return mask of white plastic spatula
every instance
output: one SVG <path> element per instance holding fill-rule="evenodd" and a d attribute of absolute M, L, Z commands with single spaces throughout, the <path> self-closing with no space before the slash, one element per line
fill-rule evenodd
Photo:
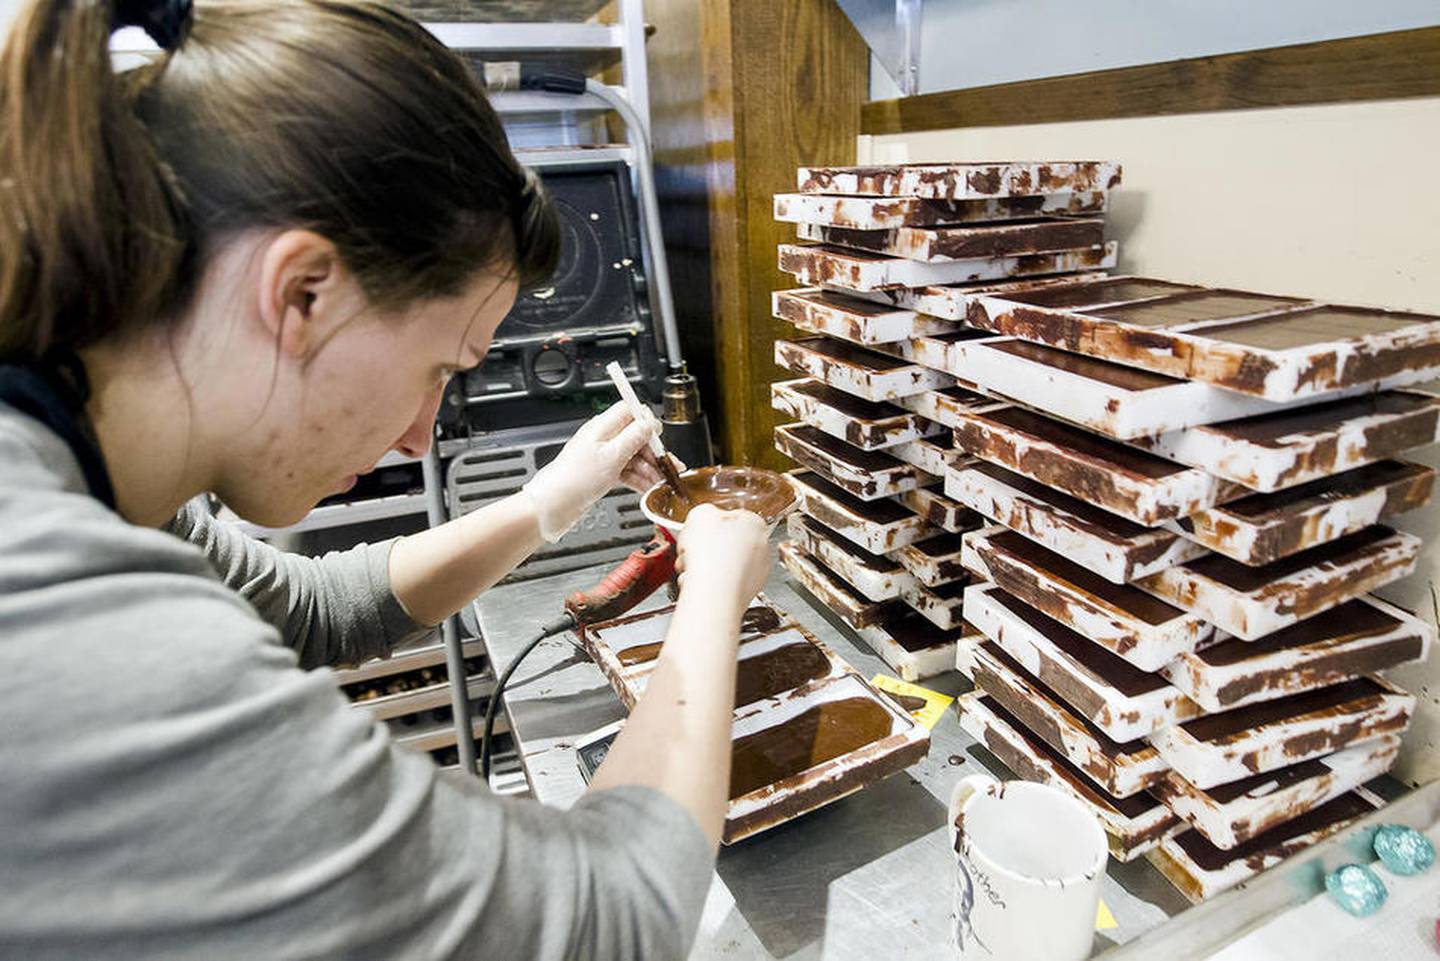
<path fill-rule="evenodd" d="M 638 397 L 618 362 L 612 361 L 606 366 L 606 371 L 636 420 L 643 420 L 651 415 L 649 410 Z M 658 433 L 652 433 L 649 439 L 649 446 L 667 483 L 670 485 L 682 502 L 689 502 L 690 498 L 679 480 L 679 476 L 667 454 Z"/>

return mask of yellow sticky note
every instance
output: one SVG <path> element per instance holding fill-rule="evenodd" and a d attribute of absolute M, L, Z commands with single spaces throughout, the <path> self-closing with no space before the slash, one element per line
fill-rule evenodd
<path fill-rule="evenodd" d="M 943 715 L 947 707 L 953 702 L 953 698 L 914 684 L 909 683 L 886 675 L 876 675 L 871 681 L 873 686 L 888 693 L 896 695 L 895 702 L 903 709 L 907 709 L 913 718 L 928 729 L 932 729 Z M 921 698 L 924 702 L 923 706 L 915 706 L 904 703 L 906 698 Z"/>
<path fill-rule="evenodd" d="M 1102 899 L 1098 901 L 1095 925 L 1095 929 L 1101 931 L 1112 929 L 1118 927 L 1118 925 L 1106 903 Z"/>

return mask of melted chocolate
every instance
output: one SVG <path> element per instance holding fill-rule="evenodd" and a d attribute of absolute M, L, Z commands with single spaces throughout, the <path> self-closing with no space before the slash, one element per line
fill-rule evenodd
<path fill-rule="evenodd" d="M 946 630 L 937 626 L 927 618 L 908 607 L 903 615 L 879 626 L 895 643 L 908 652 L 912 653 L 945 644 L 953 643 L 967 632 L 964 627 L 954 630 Z"/>
<path fill-rule="evenodd" d="M 734 799 L 792 776 L 887 737 L 892 729 L 893 717 L 884 707 L 870 698 L 854 697 L 823 702 L 778 725 L 736 739 L 733 743 L 729 798 Z"/>
<path fill-rule="evenodd" d="M 1252 791 L 1263 788 L 1267 794 L 1287 788 L 1299 783 L 1328 773 L 1332 769 L 1320 759 L 1311 759 L 1269 772 L 1218 785 L 1204 792 L 1217 804 L 1226 804 L 1244 796 Z"/>
<path fill-rule="evenodd" d="M 1209 872 L 1218 871 L 1235 862 L 1248 862 L 1256 870 L 1261 869 L 1266 853 L 1309 833 L 1356 818 L 1374 810 L 1374 806 L 1354 792 L 1349 792 L 1313 809 L 1297 818 L 1287 821 L 1228 851 L 1220 849 L 1207 840 L 1197 830 L 1188 830 L 1175 837 L 1174 841 L 1201 870 Z"/>
<path fill-rule="evenodd" d="M 813 471 L 805 471 L 791 476 L 795 482 L 804 485 L 827 499 L 834 500 L 851 513 L 862 516 L 868 521 L 876 524 L 887 525 L 914 517 L 914 513 L 894 501 L 884 498 L 873 501 L 863 501 L 840 488 Z"/>
<path fill-rule="evenodd" d="M 1203 332 L 1206 337 L 1257 348 L 1282 350 L 1301 346 L 1347 340 L 1366 335 L 1395 332 L 1414 325 L 1438 322 L 1440 318 L 1419 314 L 1396 313 L 1358 308 L 1326 306 L 1271 318 L 1209 328 Z"/>
<path fill-rule="evenodd" d="M 1190 469 L 1160 457 L 1102 438 L 1083 430 L 1065 425 L 1044 416 L 1015 407 L 984 413 L 982 420 L 991 421 L 1028 434 L 1078 454 L 1104 462 L 1107 469 L 1130 473 L 1153 479 L 1166 478 Z"/>
<path fill-rule="evenodd" d="M 667 453 L 662 453 L 657 460 L 660 471 L 670 491 L 680 504 L 691 504 L 691 498 L 682 483 L 673 461 Z"/>
<path fill-rule="evenodd" d="M 890 403 L 872 401 L 841 391 L 819 381 L 805 380 L 790 385 L 790 389 L 813 399 L 820 404 L 834 409 L 846 416 L 861 420 L 870 421 L 914 417 L 911 413 Z"/>
<path fill-rule="evenodd" d="M 781 618 L 778 612 L 771 608 L 763 606 L 752 606 L 745 611 L 741 621 L 740 632 L 742 636 L 750 634 L 761 634 L 775 630 L 781 623 Z"/>
<path fill-rule="evenodd" d="M 798 514 L 799 522 L 810 536 L 823 541 L 830 546 L 853 559 L 855 563 L 869 570 L 880 574 L 901 572 L 901 565 L 886 556 L 872 554 L 840 535 L 830 530 L 820 523 L 807 515 Z"/>
<path fill-rule="evenodd" d="M 866 318 L 871 318 L 885 316 L 896 312 L 896 308 L 889 306 L 827 290 L 796 293 L 789 295 L 807 304 L 813 304 L 825 311 L 837 311 L 856 315 Z"/>
<path fill-rule="evenodd" d="M 1100 359 L 1019 340 L 1010 340 L 988 345 L 993 349 L 1129 391 L 1141 391 L 1174 385 L 1182 382 L 1177 379 Z"/>
<path fill-rule="evenodd" d="M 1046 638 L 1067 655 L 1097 677 L 1127 697 L 1139 696 L 1165 687 L 1169 683 L 1156 674 L 1143 671 L 1062 624 L 1052 619 L 1002 590 L 996 589 L 988 593 L 992 598 Z"/>
<path fill-rule="evenodd" d="M 1386 460 L 1272 493 L 1257 494 L 1227 503 L 1218 510 L 1256 521 L 1325 506 L 1339 500 L 1358 496 L 1379 487 L 1417 478 L 1427 473 L 1427 469 L 1417 465 Z"/>
<path fill-rule="evenodd" d="M 1067 709 L 1065 713 L 1095 740 L 1106 754 L 1111 756 L 1130 755 L 1147 750 L 1151 746 L 1143 739 L 1135 739 L 1128 742 L 1116 742 L 1087 719 Z M 1063 707 L 1067 704 L 1064 699 L 1041 681 L 1030 674 L 1006 652 L 992 641 L 987 640 L 981 643 L 985 653 L 1004 667 L 1049 698 L 1054 703 Z M 986 694 L 993 698 L 1005 696 L 986 689 Z"/>
<path fill-rule="evenodd" d="M 1106 308 L 1089 312 L 1093 316 L 1145 327 L 1166 327 L 1234 317 L 1240 317 L 1305 304 L 1303 300 L 1233 291 L 1216 290 L 1184 294 L 1138 304 Z"/>
<path fill-rule="evenodd" d="M 808 681 L 826 674 L 830 669 L 830 663 L 821 650 L 813 644 L 802 641 L 739 660 L 737 668 L 735 704 L 737 708 L 793 689 Z"/>
<path fill-rule="evenodd" d="M 1261 590 L 1279 579 L 1318 565 L 1343 563 L 1353 559 L 1350 555 L 1358 553 L 1395 534 L 1391 528 L 1381 525 L 1375 525 L 1328 543 L 1319 545 L 1261 566 L 1250 566 L 1216 553 L 1209 554 L 1186 564 L 1185 568 L 1200 576 L 1211 579 L 1230 589 L 1244 593 Z"/>
<path fill-rule="evenodd" d="M 922 248 L 924 259 L 946 258 L 957 259 L 1004 256 L 1063 250 L 1097 245 L 1103 242 L 1103 220 L 1039 217 L 974 227 L 958 226 L 931 228 L 902 228 L 906 233 L 898 234 L 887 229 L 858 229 L 838 226 L 818 225 L 808 228 L 804 235 L 826 243 L 902 256 L 914 255 L 916 245 Z"/>
<path fill-rule="evenodd" d="M 929 335 L 924 339 L 936 340 L 946 344 L 962 343 L 974 340 L 994 338 L 993 332 L 967 328 L 961 330 Z M 963 399 L 973 398 L 979 396 L 971 392 L 958 387 L 950 387 L 939 391 L 947 396 Z M 986 398 L 987 403 L 995 402 Z"/>
<path fill-rule="evenodd" d="M 867 451 L 804 424 L 785 428 L 797 441 L 819 450 L 822 454 L 840 464 L 859 472 L 872 472 L 903 468 L 907 465 L 885 451 Z"/>
<path fill-rule="evenodd" d="M 1152 795 L 1142 791 L 1124 798 L 1118 798 L 1101 788 L 1088 776 L 1058 752 L 1028 730 L 1024 725 L 993 698 L 987 695 L 981 698 L 981 702 L 1015 733 L 1025 743 L 1032 753 L 1044 758 L 1061 769 L 1070 785 L 1095 803 L 1115 811 L 1127 818 L 1137 818 L 1161 805 Z"/>
<path fill-rule="evenodd" d="M 748 608 L 742 616 L 739 633 L 742 639 L 759 635 L 773 631 L 779 627 L 782 621 L 780 615 L 772 608 L 757 604 Z M 616 657 L 622 665 L 627 666 L 655 659 L 658 655 L 664 640 L 655 642 L 628 647 L 618 651 Z"/>
<path fill-rule="evenodd" d="M 1151 624 L 1163 624 L 1184 616 L 1183 612 L 1139 589 L 1128 585 L 1118 585 L 1011 530 L 1004 530 L 987 538 L 994 547 L 1017 558 L 1027 566 L 1051 575 L 1112 606 Z"/>
<path fill-rule="evenodd" d="M 1207 429 L 1226 436 L 1266 446 L 1287 446 L 1297 434 L 1333 433 L 1345 421 L 1377 415 L 1401 415 L 1434 409 L 1434 399 L 1418 394 L 1403 392 L 1385 392 L 1306 406 L 1215 425 Z"/>
<path fill-rule="evenodd" d="M 700 504 L 712 504 L 722 509 L 741 509 L 753 511 L 769 523 L 777 520 L 793 503 L 794 493 L 784 475 L 758 468 L 719 466 L 687 471 L 679 480 L 690 500 L 684 503 L 667 485 L 656 486 L 646 496 L 646 507 L 656 516 L 683 523 L 691 508 Z"/>
<path fill-rule="evenodd" d="M 976 462 L 966 468 L 989 476 L 1029 497 L 1052 506 L 1058 510 L 1072 514 L 1086 523 L 1093 530 L 1098 529 L 1114 537 L 1128 539 L 1150 533 L 1153 529 L 1145 527 L 1091 504 L 996 465 L 985 462 Z"/>
<path fill-rule="evenodd" d="M 1190 286 L 1150 280 L 1108 280 L 1095 283 L 1074 284 L 1052 287 L 1030 292 L 1018 292 L 1005 296 L 1006 300 L 1038 306 L 1057 308 L 1075 308 L 1106 303 L 1116 303 L 1195 290 Z"/>
<path fill-rule="evenodd" d="M 664 641 L 658 641 L 645 644 L 628 647 L 617 652 L 617 658 L 622 665 L 627 666 L 652 660 L 658 656 Z"/>
<path fill-rule="evenodd" d="M 886 693 L 904 712 L 911 713 L 924 709 L 928 702 L 922 697 L 886 691 Z"/>
<path fill-rule="evenodd" d="M 891 371 L 903 367 L 912 366 L 910 362 L 893 356 L 864 349 L 846 342 L 826 337 L 812 337 L 791 342 L 828 360 L 872 371 Z"/>
<path fill-rule="evenodd" d="M 929 537 L 909 545 L 928 558 L 943 557 L 956 554 L 961 549 L 961 538 L 959 534 L 946 532 Z"/>
<path fill-rule="evenodd" d="M 1217 742 L 1259 727 L 1319 712 L 1339 713 L 1352 703 L 1364 699 L 1378 699 L 1386 691 L 1368 678 L 1357 678 L 1330 687 L 1298 694 L 1196 719 L 1182 725 L 1183 730 L 1198 741 Z"/>
<path fill-rule="evenodd" d="M 1323 616 L 1307 619 L 1252 641 L 1231 638 L 1199 651 L 1197 656 L 1206 664 L 1217 666 L 1231 665 L 1273 653 L 1323 642 L 1329 644 L 1380 634 L 1394 629 L 1398 624 L 1397 619 L 1372 605 L 1356 599 L 1325 612 Z"/>

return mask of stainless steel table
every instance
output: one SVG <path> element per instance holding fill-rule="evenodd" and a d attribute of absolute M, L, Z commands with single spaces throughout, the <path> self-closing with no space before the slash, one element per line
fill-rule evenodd
<path fill-rule="evenodd" d="M 952 710 L 936 726 L 927 758 L 904 772 L 801 818 L 721 850 L 711 900 L 692 959 L 855 959 L 945 957 L 952 918 L 953 855 L 947 848 L 945 809 L 951 786 L 963 775 L 987 770 L 1006 777 L 998 761 L 962 731 Z M 625 711 L 601 673 L 570 638 L 563 636 L 545 640 L 513 676 L 505 702 L 512 732 L 536 799 L 561 808 L 573 803 L 585 790 L 572 747 L 583 735 L 624 717 Z M 556 615 L 566 593 L 599 581 L 605 566 L 491 589 L 474 606 L 480 629 L 497 671 L 504 670 L 538 625 Z M 1144 860 L 1130 865 L 1112 864 L 1102 894 L 1120 926 L 1096 936 L 1096 954 L 1146 933 L 1186 906 L 1185 900 Z M 793 588 L 779 567 L 765 590 L 769 598 L 868 677 L 889 669 L 846 629 Z M 953 671 L 925 685 L 952 696 L 970 685 Z M 646 606 L 659 606 L 665 598 L 657 594 Z"/>

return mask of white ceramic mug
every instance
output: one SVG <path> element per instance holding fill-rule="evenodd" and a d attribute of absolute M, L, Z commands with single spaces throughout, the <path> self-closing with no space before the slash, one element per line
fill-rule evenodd
<path fill-rule="evenodd" d="M 1012 961 L 1083 961 L 1091 954 L 1099 891 L 1108 853 L 1104 832 L 1095 816 L 1074 798 L 1048 785 L 1019 781 L 1002 783 L 983 774 L 963 778 L 954 788 L 949 805 L 950 839 L 958 857 L 956 873 L 956 940 L 961 958 Z"/>

